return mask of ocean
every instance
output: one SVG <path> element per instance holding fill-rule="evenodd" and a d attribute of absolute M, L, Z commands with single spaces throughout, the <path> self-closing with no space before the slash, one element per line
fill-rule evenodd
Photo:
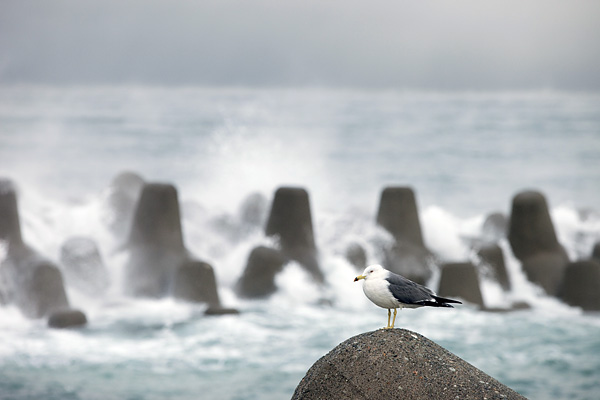
<path fill-rule="evenodd" d="M 0 177 L 11 179 L 17 188 L 24 241 L 57 264 L 62 244 L 74 235 L 94 238 L 109 272 L 111 285 L 106 295 L 98 298 L 67 286 L 70 304 L 88 314 L 88 326 L 76 330 L 47 329 L 45 320 L 28 320 L 13 306 L 0 307 L 0 399 L 288 399 L 310 366 L 343 340 L 360 333 L 381 328 L 386 322 L 386 311 L 370 304 L 353 278 L 359 273 L 343 255 L 349 243 L 358 242 L 366 249 L 368 263 L 381 263 L 377 244 L 390 238 L 374 223 L 380 195 L 386 186 L 411 186 L 415 191 L 425 243 L 442 261 L 472 260 L 471 242 L 481 235 L 483 220 L 494 211 L 509 214 L 513 195 L 532 188 L 545 194 L 558 237 L 572 260 L 588 258 L 600 235 L 600 94 L 551 91 L 511 92 L 441 92 L 337 90 L 310 88 L 264 89 L 126 86 L 104 87 L 3 86 L 0 90 Z M 420 333 L 531 399 L 596 399 L 600 390 L 600 315 L 568 306 L 546 295 L 526 279 L 506 240 L 501 241 L 513 289 L 504 293 L 497 283 L 481 278 L 486 306 L 501 307 L 514 301 L 527 301 L 533 308 L 507 313 L 486 313 L 467 303 L 454 309 L 401 310 L 395 325 Z M 106 190 L 115 175 L 131 170 L 150 182 L 170 182 L 178 188 L 185 244 L 194 255 L 214 266 L 223 305 L 240 310 L 240 315 L 204 316 L 204 306 L 171 299 L 134 299 L 124 294 L 122 241 L 107 226 Z M 326 284 L 318 286 L 293 262 L 277 278 L 278 292 L 266 300 L 239 299 L 233 288 L 253 247 L 270 242 L 261 229 L 241 229 L 240 207 L 249 196 L 258 194 L 268 206 L 276 189 L 282 186 L 302 186 L 309 192 L 315 236 Z M 437 273 L 428 284 L 436 289 Z M 0 260 L 7 246 L 0 243 Z"/>

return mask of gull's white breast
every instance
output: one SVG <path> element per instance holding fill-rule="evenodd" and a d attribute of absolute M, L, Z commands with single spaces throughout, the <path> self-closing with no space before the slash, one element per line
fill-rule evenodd
<path fill-rule="evenodd" d="M 389 289 L 389 282 L 385 279 L 365 279 L 363 286 L 363 290 L 367 298 L 379 307 L 389 309 L 401 307 L 401 305 L 392 294 Z"/>

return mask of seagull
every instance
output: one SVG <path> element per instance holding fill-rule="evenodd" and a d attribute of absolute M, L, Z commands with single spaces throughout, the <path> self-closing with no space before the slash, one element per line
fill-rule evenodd
<path fill-rule="evenodd" d="M 363 274 L 356 277 L 354 281 L 364 280 L 363 290 L 367 298 L 376 305 L 388 309 L 388 321 L 387 326 L 383 329 L 393 329 L 398 308 L 416 308 L 425 306 L 436 307 L 454 307 L 448 303 L 463 304 L 459 301 L 436 296 L 433 291 L 426 287 L 385 269 L 380 265 L 370 265 L 364 270 Z M 390 326 L 391 310 L 394 308 L 393 319 Z"/>

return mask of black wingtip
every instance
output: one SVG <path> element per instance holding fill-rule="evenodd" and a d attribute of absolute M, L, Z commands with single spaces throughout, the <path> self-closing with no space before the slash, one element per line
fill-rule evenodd
<path fill-rule="evenodd" d="M 438 307 L 443 307 L 454 308 L 452 305 L 435 301 L 422 301 L 417 303 L 415 303 L 423 306 Z"/>
<path fill-rule="evenodd" d="M 462 304 L 462 302 L 457 300 L 445 298 L 437 296 L 432 296 L 437 302 L 442 303 L 449 303 L 458 304 Z"/>
<path fill-rule="evenodd" d="M 457 300 L 449 299 L 437 296 L 432 296 L 432 297 L 435 301 L 430 300 L 418 302 L 418 304 L 423 305 L 421 306 L 439 307 L 454 308 L 450 303 L 457 304 L 461 304 L 463 303 Z"/>

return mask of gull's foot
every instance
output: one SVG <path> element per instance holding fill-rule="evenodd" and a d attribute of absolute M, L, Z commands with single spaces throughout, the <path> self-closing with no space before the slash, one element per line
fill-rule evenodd
<path fill-rule="evenodd" d="M 393 327 L 389 326 L 381 328 L 382 329 L 386 330 L 393 329 Z"/>

